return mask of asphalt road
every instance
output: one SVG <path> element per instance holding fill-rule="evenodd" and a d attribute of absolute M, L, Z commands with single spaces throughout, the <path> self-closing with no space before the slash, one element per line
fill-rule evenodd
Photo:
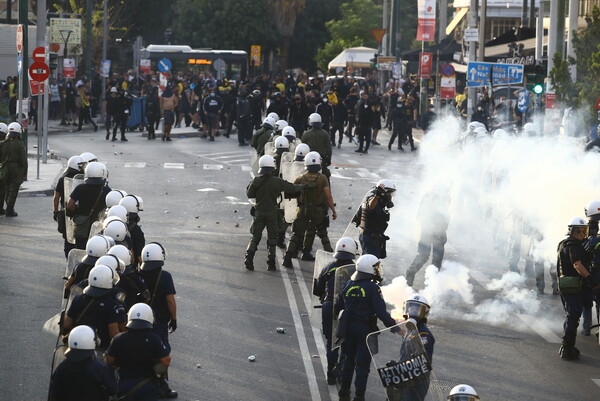
<path fill-rule="evenodd" d="M 176 138 L 171 143 L 147 140 L 137 133 L 129 135 L 129 143 L 106 142 L 102 133 L 52 134 L 49 146 L 64 158 L 90 150 L 110 169 L 109 186 L 144 197 L 141 222 L 147 241 L 159 241 L 167 250 L 166 270 L 173 274 L 177 292 L 179 329 L 171 336 L 172 354 L 171 382 L 183 400 L 336 400 L 336 388 L 325 385 L 323 348 L 318 313 L 313 310 L 311 292 L 313 264 L 295 260 L 295 268 L 267 272 L 264 238 L 255 259 L 256 272 L 245 271 L 242 258 L 248 241 L 251 220 L 245 188 L 252 175 L 247 167 L 251 149 L 238 147 L 235 139 L 218 138 L 213 144 L 196 137 Z M 436 338 L 433 368 L 436 375 L 430 394 L 441 400 L 456 383 L 467 382 L 475 387 L 483 400 L 597 400 L 600 389 L 600 350 L 594 337 L 578 337 L 578 345 L 584 357 L 578 362 L 562 362 L 557 355 L 561 333 L 562 315 L 559 298 L 548 295 L 539 296 L 544 316 L 551 316 L 550 320 L 524 312 L 500 314 L 494 322 L 474 317 L 475 305 L 500 299 L 501 290 L 491 291 L 484 286 L 506 272 L 506 264 L 491 250 L 481 249 L 459 237 L 449 235 L 446 259 L 467 264 L 465 254 L 476 254 L 482 261 L 469 267 L 474 304 L 447 300 L 433 307 L 429 325 Z M 39 400 L 45 397 L 56 336 L 42 327 L 60 308 L 64 269 L 62 240 L 52 219 L 51 197 L 30 197 L 17 200 L 18 218 L 0 218 L 0 309 L 5 323 L 0 328 L 4 369 L 0 376 L 1 400 Z M 339 216 L 330 229 L 332 242 L 343 234 L 364 193 L 380 178 L 393 178 L 399 186 L 392 215 L 411 215 L 421 171 L 417 152 L 401 154 L 373 147 L 367 156 L 356 155 L 353 144 L 344 143 L 341 150 L 334 149 L 332 189 Z M 401 226 L 394 217 L 389 232 L 405 234 L 391 237 L 390 256 L 385 260 L 386 277 L 392 278 L 404 272 L 417 248 L 411 228 Z M 380 382 L 372 367 L 367 400 L 385 400 Z M 414 282 L 417 289 L 425 286 L 422 272 Z M 285 334 L 276 333 L 276 327 L 286 328 Z"/>

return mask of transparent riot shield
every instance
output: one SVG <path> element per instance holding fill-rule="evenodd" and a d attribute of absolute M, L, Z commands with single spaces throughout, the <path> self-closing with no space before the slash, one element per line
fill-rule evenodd
<path fill-rule="evenodd" d="M 66 268 L 65 273 L 65 279 L 69 277 L 72 273 L 76 265 L 80 263 L 85 255 L 86 257 L 86 251 L 81 249 L 71 249 L 68 255 Z"/>
<path fill-rule="evenodd" d="M 254 151 L 251 153 L 250 160 L 250 165 L 252 169 L 252 171 L 255 175 L 258 174 L 258 159 L 259 161 L 258 155 L 256 151 Z"/>
<path fill-rule="evenodd" d="M 318 249 L 315 255 L 315 261 L 314 266 L 313 277 L 312 294 L 314 295 L 313 300 L 313 306 L 321 304 L 319 300 L 323 294 L 317 288 L 317 282 L 320 275 L 324 268 L 329 264 L 335 260 L 332 252 L 328 252 L 321 249 Z"/>
<path fill-rule="evenodd" d="M 303 162 L 282 163 L 280 169 L 282 178 L 287 181 L 293 183 L 296 179 L 299 176 L 305 172 L 305 167 Z M 285 221 L 288 223 L 292 223 L 295 219 L 297 214 L 297 207 L 298 209 L 297 199 L 287 199 L 284 197 L 282 201 L 281 206 L 283 208 Z"/>
<path fill-rule="evenodd" d="M 350 264 L 344 266 L 338 267 L 335 274 L 334 293 L 334 306 L 336 303 L 339 295 L 343 287 L 347 282 L 355 271 L 355 264 Z M 335 313 L 335 306 L 333 309 L 334 311 L 332 329 L 332 337 L 334 340 L 332 344 L 332 348 L 335 349 L 341 346 L 342 340 L 337 338 L 336 334 L 338 323 L 338 314 Z"/>
<path fill-rule="evenodd" d="M 275 156 L 275 147 L 274 142 L 268 142 L 265 144 L 264 151 L 264 155 L 268 155 Z"/>
<path fill-rule="evenodd" d="M 289 152 L 284 152 L 281 156 L 281 163 L 290 163 L 294 161 L 295 156 L 294 152 L 288 151 Z"/>
<path fill-rule="evenodd" d="M 92 225 L 90 231 L 90 233 L 88 239 L 91 238 L 96 235 L 101 233 L 103 230 L 103 223 L 104 219 L 100 219 L 102 220 L 95 221 Z"/>
<path fill-rule="evenodd" d="M 84 183 L 84 175 L 79 174 L 72 178 L 64 177 L 64 198 L 63 196 L 64 203 L 64 207 L 66 210 L 66 206 L 70 197 L 70 195 L 77 186 Z M 74 232 L 75 226 L 72 220 L 72 218 L 67 216 L 66 219 L 66 235 L 67 241 L 73 244 L 75 243 Z"/>
<path fill-rule="evenodd" d="M 436 380 L 432 365 L 428 357 L 422 342 L 418 329 L 412 321 L 404 321 L 395 326 L 371 333 L 367 337 L 367 345 L 384 391 L 383 395 L 390 401 L 440 401 L 445 400 L 439 386 L 431 385 Z"/>

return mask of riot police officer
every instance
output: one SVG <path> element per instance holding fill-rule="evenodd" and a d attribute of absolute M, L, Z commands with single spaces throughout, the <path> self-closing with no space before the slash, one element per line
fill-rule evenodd
<path fill-rule="evenodd" d="M 142 251 L 142 263 L 140 268 L 140 272 L 150 292 L 150 299 L 149 304 L 154 312 L 154 331 L 160 338 L 166 347 L 167 350 L 170 354 L 171 349 L 168 338 L 169 334 L 175 332 L 177 328 L 177 307 L 175 297 L 176 292 L 171 274 L 163 269 L 166 253 L 162 245 L 156 242 L 152 242 L 145 246 Z M 165 372 L 163 380 L 161 382 L 159 391 L 162 398 L 177 398 L 177 392 L 170 389 L 168 379 L 168 374 Z"/>
<path fill-rule="evenodd" d="M 479 401 L 480 398 L 474 388 L 469 385 L 464 384 L 460 384 L 454 387 L 453 387 L 448 396 L 446 401 Z"/>
<path fill-rule="evenodd" d="M 5 190 L 3 182 L 1 176 L 0 177 L 0 215 L 4 215 L 6 212 L 4 208 L 5 198 Z M 0 123 L 0 143 L 6 139 L 6 135 L 8 134 L 8 126 L 4 123 Z"/>
<path fill-rule="evenodd" d="M 334 372 L 339 356 L 339 352 L 338 348 L 332 349 L 333 302 L 334 298 L 338 294 L 334 294 L 335 274 L 338 267 L 349 265 L 354 263 L 354 259 L 358 251 L 358 245 L 354 239 L 347 237 L 342 237 L 336 244 L 334 256 L 335 260 L 323 268 L 315 284 L 313 293 L 320 298 L 322 315 L 322 330 L 326 340 L 327 364 L 327 382 L 330 386 L 336 384 L 336 378 Z"/>
<path fill-rule="evenodd" d="M 140 219 L 139 212 L 143 210 L 143 199 L 139 196 L 129 194 L 122 199 L 119 203 L 119 205 L 125 207 L 128 213 L 127 224 L 128 230 L 131 236 L 133 256 L 132 259 L 133 266 L 138 266 L 141 261 L 141 254 L 142 250 L 145 245 L 145 235 L 139 224 Z"/>
<path fill-rule="evenodd" d="M 385 234 L 390 216 L 389 210 L 393 207 L 392 197 L 396 189 L 395 183 L 387 179 L 383 179 L 378 182 L 376 187 L 371 191 L 366 196 L 353 219 L 353 221 L 360 229 L 360 234 L 359 239 L 363 250 L 363 254 L 372 254 L 379 258 L 386 258 L 386 242 L 388 238 Z"/>
<path fill-rule="evenodd" d="M 413 319 L 416 323 L 417 328 L 426 353 L 427 353 L 429 363 L 432 363 L 432 359 L 434 350 L 435 339 L 429 328 L 427 326 L 427 318 L 430 310 L 430 306 L 426 298 L 419 294 L 414 294 L 405 301 L 403 305 L 403 317 L 406 319 Z"/>
<path fill-rule="evenodd" d="M 147 286 L 136 267 L 131 264 L 131 251 L 122 245 L 114 245 L 108 251 L 107 255 L 113 255 L 122 260 L 125 266 L 125 270 L 119 273 L 120 278 L 119 285 L 125 293 L 125 299 L 124 303 L 126 307 L 142 302 L 147 303 L 150 299 L 150 293 Z"/>
<path fill-rule="evenodd" d="M 114 126 L 112 136 L 112 141 L 117 141 L 116 135 L 119 128 L 121 133 L 120 140 L 123 141 L 128 141 L 125 136 L 126 126 L 127 122 L 130 117 L 131 100 L 124 90 L 121 90 L 113 106 L 114 117 Z"/>
<path fill-rule="evenodd" d="M 72 330 L 68 339 L 68 348 L 65 353 L 65 359 L 56 369 L 51 378 L 48 401 L 76 401 L 84 399 L 91 401 L 107 401 L 109 396 L 116 396 L 118 387 L 114 373 L 106 365 L 95 359 L 96 335 L 93 329 L 86 325 L 80 325 Z"/>
<path fill-rule="evenodd" d="M 305 232 L 310 225 L 316 226 L 317 234 L 320 238 L 325 251 L 332 252 L 333 250 L 331 246 L 327 231 L 329 221 L 328 212 L 330 208 L 332 212 L 332 217 L 335 221 L 337 215 L 329 184 L 327 177 L 319 172 L 322 165 L 322 161 L 318 152 L 312 151 L 305 156 L 304 162 L 307 172 L 299 176 L 294 182 L 294 184 L 310 186 L 302 190 L 298 198 L 298 211 L 295 219 L 292 225 L 292 230 L 293 234 L 289 242 L 282 265 L 289 268 L 293 267 L 291 258 L 298 254 L 297 253 L 301 246 L 304 253 L 310 254 L 310 250 L 307 246 L 305 239 Z"/>
<path fill-rule="evenodd" d="M 70 276 L 65 283 L 65 290 L 64 294 L 65 298 L 68 298 L 70 288 L 84 280 L 88 277 L 90 271 L 94 266 L 97 260 L 108 252 L 111 246 L 107 238 L 102 235 L 95 235 L 86 242 L 86 256 L 84 256 L 80 263 L 75 266 Z"/>
<path fill-rule="evenodd" d="M 58 230 L 62 235 L 64 242 L 64 248 L 65 258 L 67 258 L 69 251 L 75 247 L 75 245 L 70 243 L 67 239 L 66 232 L 66 217 L 64 207 L 64 203 L 66 196 L 64 192 L 64 177 L 73 178 L 74 176 L 83 172 L 82 168 L 84 161 L 82 157 L 78 155 L 70 157 L 67 164 L 67 168 L 57 182 L 55 189 L 53 201 L 53 218 L 58 224 Z"/>
<path fill-rule="evenodd" d="M 263 121 L 262 128 L 256 131 L 253 136 L 251 142 L 251 146 L 256 150 L 258 157 L 264 156 L 264 148 L 269 139 L 272 135 L 276 120 L 269 117 L 266 117 Z"/>
<path fill-rule="evenodd" d="M 591 305 L 592 292 L 590 288 L 595 288 L 600 286 L 590 272 L 591 260 L 583 246 L 583 241 L 587 238 L 588 228 L 586 221 L 579 216 L 571 220 L 568 226 L 568 237 L 560 242 L 558 246 L 558 261 L 557 266 L 558 286 L 565 312 L 564 333 L 559 354 L 562 359 L 570 360 L 579 359 L 580 351 L 575 346 L 578 326 L 584 305 Z"/>
<path fill-rule="evenodd" d="M 106 350 L 112 338 L 118 334 L 124 327 L 126 321 L 126 317 L 124 307 L 113 295 L 113 290 L 115 279 L 115 274 L 110 267 L 103 265 L 98 265 L 91 269 L 89 275 L 88 284 L 83 291 L 83 294 L 76 295 L 68 310 L 65 318 L 63 334 L 67 333 L 75 327 L 82 325 L 88 325 L 97 331 L 100 343 L 97 348 L 101 350 Z"/>
<path fill-rule="evenodd" d="M 339 325 L 346 328 L 346 333 L 337 332 L 338 336 L 344 338 L 342 345 L 342 352 L 346 357 L 342 368 L 341 387 L 338 394 L 340 401 L 350 401 L 350 389 L 353 375 L 356 370 L 355 387 L 355 396 L 354 401 L 364 401 L 371 360 L 371 356 L 368 350 L 366 340 L 367 335 L 377 330 L 376 322 L 378 317 L 387 327 L 395 326 L 396 322 L 387 311 L 380 287 L 377 283 L 381 281 L 382 273 L 380 261 L 375 255 L 366 254 L 357 259 L 356 266 L 356 271 L 351 278 L 343 287 L 335 305 L 334 312 L 344 309 L 343 316 L 339 319 L 345 319 L 344 324 L 340 321 Z"/>
<path fill-rule="evenodd" d="M 166 371 L 171 361 L 170 353 L 160 338 L 152 331 L 154 319 L 152 308 L 144 303 L 138 303 L 132 306 L 128 314 L 127 331 L 119 334 L 113 338 L 106 353 L 108 366 L 119 369 L 119 394 L 129 400 L 149 401 L 158 400 L 159 388 L 155 380 L 155 374 Z"/>
<path fill-rule="evenodd" d="M 27 151 L 21 139 L 21 135 L 22 129 L 19 123 L 13 122 L 8 125 L 8 133 L 5 140 L 0 143 L 0 175 L 4 188 L 6 207 L 5 215 L 8 217 L 15 217 L 18 215 L 14 209 L 19 189 L 23 181 L 26 180 L 28 167 L 27 158 Z"/>
<path fill-rule="evenodd" d="M 584 241 L 583 246 L 590 256 L 591 260 L 591 275 L 600 283 L 600 238 L 599 234 L 600 208 L 600 201 L 590 201 L 585 209 L 585 213 L 588 220 L 588 224 L 589 234 L 588 238 Z M 582 334 L 585 336 L 591 336 L 592 314 L 592 305 L 584 305 L 582 313 L 583 320 L 582 325 Z M 596 315 L 598 320 L 600 313 L 600 291 L 593 291 L 592 298 L 596 305 Z"/>
<path fill-rule="evenodd" d="M 279 224 L 279 216 L 278 197 L 284 192 L 289 194 L 298 192 L 303 186 L 294 185 L 272 174 L 276 169 L 276 163 L 274 158 L 269 155 L 264 155 L 259 160 L 259 175 L 248 184 L 246 192 L 248 197 L 256 199 L 256 204 L 253 208 L 253 221 L 251 229 L 252 237 L 247 247 L 245 257 L 245 267 L 249 270 L 254 270 L 253 258 L 261 239 L 264 228 L 267 227 L 267 236 L 268 258 L 267 262 L 268 270 L 276 270 L 275 264 L 277 239 Z"/>
<path fill-rule="evenodd" d="M 332 150 L 331 144 L 328 132 L 321 128 L 323 125 L 321 115 L 314 113 L 309 116 L 308 124 L 310 128 L 301 135 L 302 142 L 308 145 L 312 151 L 318 152 L 321 157 L 321 173 L 325 175 L 328 180 L 331 174 L 328 168 L 331 164 Z"/>

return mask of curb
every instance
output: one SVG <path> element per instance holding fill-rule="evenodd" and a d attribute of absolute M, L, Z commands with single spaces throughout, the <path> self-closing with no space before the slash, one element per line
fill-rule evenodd
<path fill-rule="evenodd" d="M 30 191 L 28 190 L 20 191 L 18 195 L 20 197 L 46 197 L 53 196 L 54 192 L 54 189 L 48 189 L 46 190 L 36 190 Z"/>

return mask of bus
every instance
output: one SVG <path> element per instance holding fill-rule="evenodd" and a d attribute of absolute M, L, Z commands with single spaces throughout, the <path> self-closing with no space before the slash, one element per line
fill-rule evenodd
<path fill-rule="evenodd" d="M 141 58 L 150 59 L 153 64 L 153 70 L 156 70 L 156 63 L 160 60 L 165 58 L 171 61 L 175 70 L 181 69 L 199 72 L 203 71 L 210 72 L 219 78 L 226 78 L 236 80 L 242 80 L 246 79 L 248 71 L 248 52 L 241 50 L 193 49 L 188 45 L 155 45 L 151 44 L 141 50 L 140 54 Z M 224 61 L 224 69 L 218 71 L 214 64 L 218 60 Z"/>

